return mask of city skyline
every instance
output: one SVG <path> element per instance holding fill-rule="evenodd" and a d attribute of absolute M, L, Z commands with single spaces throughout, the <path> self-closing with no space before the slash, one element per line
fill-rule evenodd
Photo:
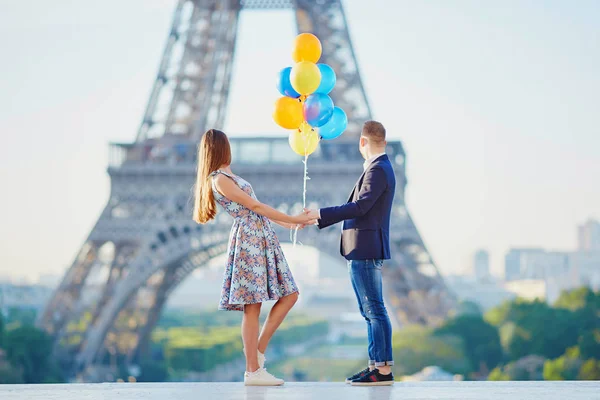
<path fill-rule="evenodd" d="M 576 227 L 588 219 L 599 217 L 600 192 L 593 185 L 600 175 L 598 121 L 594 106 L 600 87 L 600 55 L 593 51 L 600 35 L 598 3 L 581 1 L 575 9 L 558 2 L 510 2 L 483 8 L 474 2 L 421 4 L 399 1 L 386 16 L 358 1 L 344 1 L 352 35 L 374 116 L 385 123 L 391 138 L 403 140 L 407 153 L 407 206 L 442 273 L 462 272 L 469 266 L 473 251 L 482 246 L 490 251 L 492 273 L 503 270 L 503 257 L 510 247 L 574 248 L 577 241 Z M 6 145 L 0 148 L 0 176 L 7 194 L 2 201 L 0 275 L 60 273 L 67 268 L 108 198 L 107 153 L 108 141 L 133 141 L 153 81 L 171 19 L 174 1 L 153 0 L 80 5 L 62 1 L 33 8 L 17 3 L 0 3 L 0 42 L 15 61 L 1 65 L 0 118 Z M 277 95 L 273 84 L 278 68 L 290 62 L 288 51 L 295 29 L 292 13 L 278 12 L 242 14 L 229 111 L 225 128 L 231 134 L 266 133 L 286 134 L 271 123 L 270 108 Z M 371 22 L 376 15 L 380 19 L 375 30 Z"/>

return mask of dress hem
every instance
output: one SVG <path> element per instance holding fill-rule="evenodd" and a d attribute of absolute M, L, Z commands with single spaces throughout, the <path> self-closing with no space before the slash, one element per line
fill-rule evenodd
<path fill-rule="evenodd" d="M 251 302 L 243 303 L 227 303 L 230 305 L 235 308 L 227 308 L 219 306 L 218 309 L 220 311 L 243 311 L 243 307 L 244 305 L 253 304 L 263 303 L 269 301 L 277 301 L 284 297 L 286 297 L 296 293 L 299 293 L 299 289 L 289 293 L 282 296 L 278 296 L 271 298 Z"/>

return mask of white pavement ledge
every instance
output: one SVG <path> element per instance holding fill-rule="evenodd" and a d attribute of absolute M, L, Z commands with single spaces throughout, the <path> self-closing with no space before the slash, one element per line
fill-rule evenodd
<path fill-rule="evenodd" d="M 345 400 L 416 400 L 443 399 L 478 400 L 488 399 L 497 400 L 531 400 L 535 399 L 552 400 L 591 400 L 600 399 L 600 381 L 569 381 L 567 382 L 396 382 L 392 387 L 354 387 L 341 383 L 288 383 L 280 387 L 246 387 L 241 383 L 113 383 L 91 384 L 37 385 L 0 385 L 0 400 L 175 400 Z"/>

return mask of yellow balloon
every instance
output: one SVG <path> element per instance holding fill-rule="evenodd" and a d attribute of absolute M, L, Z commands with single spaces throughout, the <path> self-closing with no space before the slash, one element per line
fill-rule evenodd
<path fill-rule="evenodd" d="M 294 46 L 292 53 L 292 57 L 295 62 L 307 61 L 315 63 L 320 59 L 322 52 L 322 48 L 320 40 L 314 35 L 310 33 L 303 33 L 298 35 L 295 39 Z"/>
<path fill-rule="evenodd" d="M 317 149 L 319 142 L 319 137 L 317 128 L 313 128 L 307 123 L 303 121 L 301 126 L 290 134 L 289 139 L 289 143 L 294 152 L 302 156 L 307 156 L 313 153 Z"/>
<path fill-rule="evenodd" d="M 294 90 L 302 95 L 307 95 L 311 94 L 319 87 L 321 80 L 321 73 L 318 67 L 314 62 L 302 61 L 293 66 L 290 75 L 290 81 Z"/>
<path fill-rule="evenodd" d="M 294 129 L 299 127 L 303 120 L 303 106 L 300 100 L 287 97 L 280 97 L 275 103 L 273 114 L 274 121 L 280 126 L 286 129 Z"/>

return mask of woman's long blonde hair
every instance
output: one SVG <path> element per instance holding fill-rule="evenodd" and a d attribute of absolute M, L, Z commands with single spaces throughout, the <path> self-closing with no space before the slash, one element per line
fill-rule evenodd
<path fill-rule="evenodd" d="M 222 166 L 231 164 L 231 151 L 229 142 L 225 133 L 219 130 L 211 129 L 204 133 L 198 148 L 197 160 L 198 158 L 197 179 L 194 191 L 195 195 L 195 202 L 193 214 L 193 220 L 200 224 L 207 223 L 215 217 L 217 211 L 211 182 L 209 178 L 211 173 L 217 170 Z"/>

